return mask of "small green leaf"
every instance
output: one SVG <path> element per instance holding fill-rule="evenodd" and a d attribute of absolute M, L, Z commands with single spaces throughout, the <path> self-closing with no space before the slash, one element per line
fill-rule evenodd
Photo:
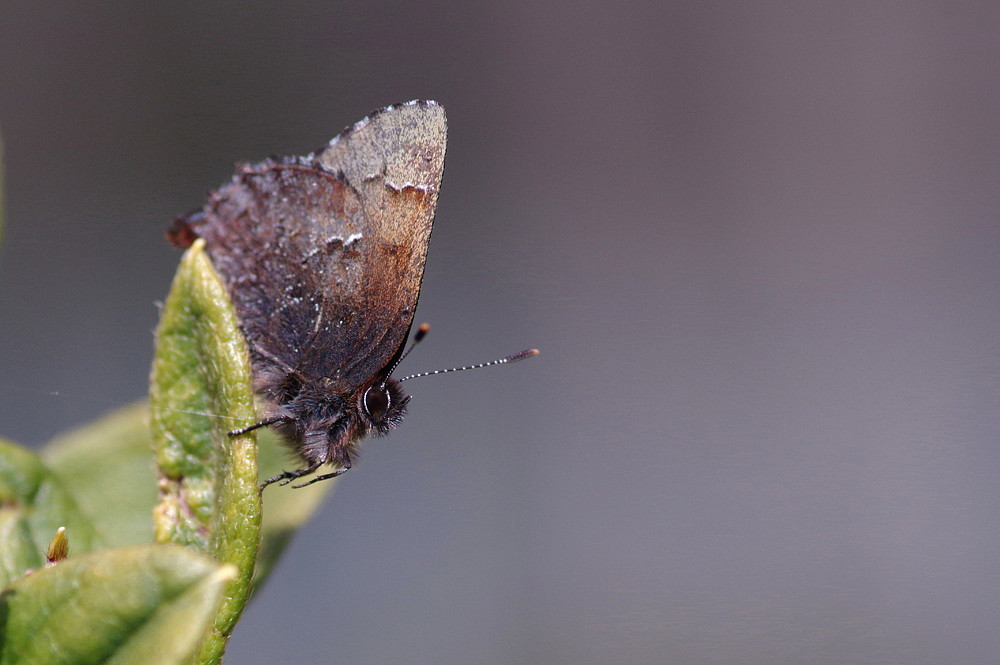
<path fill-rule="evenodd" d="M 90 552 L 101 544 L 94 527 L 59 480 L 33 452 L 8 442 L 0 441 L 0 586 L 4 586 L 24 575 L 27 570 L 44 565 L 44 555 L 59 527 L 64 526 L 73 553 Z"/>
<path fill-rule="evenodd" d="M 157 500 L 157 492 L 149 430 L 149 406 L 142 402 L 115 411 L 90 424 L 60 435 L 47 446 L 42 454 L 49 468 L 57 475 L 96 527 L 107 547 L 116 548 L 152 542 L 152 512 Z"/>
<path fill-rule="evenodd" d="M 23 578 L 0 593 L 0 665 L 75 665 L 83 663 L 126 665 L 180 665 L 188 663 L 213 619 L 228 582 L 237 574 L 232 566 L 222 565 L 184 548 L 162 545 L 148 545 L 140 547 L 103 551 L 72 558 Z"/>
<path fill-rule="evenodd" d="M 261 503 L 257 485 L 257 448 L 254 433 L 233 437 L 226 432 L 256 421 L 248 355 L 235 315 L 224 288 L 204 251 L 204 242 L 198 241 L 185 253 L 164 307 L 158 329 L 150 392 L 152 442 L 159 476 L 160 500 L 154 513 L 154 535 L 157 541 L 183 544 L 237 567 L 240 575 L 231 583 L 213 629 L 199 655 L 198 663 L 219 663 L 227 639 L 249 596 L 257 551 L 260 540 Z"/>

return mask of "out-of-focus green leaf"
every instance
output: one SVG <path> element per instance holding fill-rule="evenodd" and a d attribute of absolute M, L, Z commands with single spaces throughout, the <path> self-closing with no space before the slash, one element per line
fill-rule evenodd
<path fill-rule="evenodd" d="M 18 580 L 0 594 L 0 665 L 74 665 L 82 663 L 126 665 L 187 665 L 211 622 L 229 581 L 236 575 L 235 568 L 215 561 L 184 548 L 166 545 L 148 545 L 140 547 L 103 551 L 72 558 Z"/>
<path fill-rule="evenodd" d="M 219 663 L 226 641 L 249 596 L 260 535 L 261 503 L 257 485 L 257 448 L 254 433 L 231 437 L 226 432 L 253 423 L 256 417 L 251 382 L 251 370 L 243 337 L 223 286 L 206 255 L 203 241 L 197 241 L 184 255 L 162 313 L 158 329 L 150 393 L 152 442 L 158 470 L 161 499 L 154 512 L 154 534 L 157 541 L 186 545 L 237 567 L 239 575 L 230 585 L 214 627 L 199 654 L 197 663 Z"/>
<path fill-rule="evenodd" d="M 90 424 L 63 434 L 52 441 L 42 453 L 43 458 L 94 524 L 106 545 L 113 548 L 152 542 L 152 512 L 157 499 L 157 492 L 149 430 L 148 403 L 142 402 L 115 411 Z"/>
<path fill-rule="evenodd" d="M 44 555 L 59 527 L 65 526 L 72 553 L 90 552 L 101 544 L 94 527 L 59 480 L 33 452 L 5 441 L 0 441 L 0 586 L 4 586 L 24 575 L 26 571 L 44 564 Z"/>

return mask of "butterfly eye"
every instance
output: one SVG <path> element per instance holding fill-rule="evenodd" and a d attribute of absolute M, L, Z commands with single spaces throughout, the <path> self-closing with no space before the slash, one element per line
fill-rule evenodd
<path fill-rule="evenodd" d="M 363 406 L 365 411 L 372 420 L 379 421 L 383 420 L 385 417 L 390 405 L 390 397 L 385 388 L 377 384 L 370 387 L 365 393 L 363 400 Z"/>

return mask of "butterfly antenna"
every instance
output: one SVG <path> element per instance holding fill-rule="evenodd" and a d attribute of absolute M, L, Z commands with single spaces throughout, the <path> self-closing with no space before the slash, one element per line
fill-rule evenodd
<path fill-rule="evenodd" d="M 384 388 L 388 379 L 398 366 L 409 354 L 413 350 L 415 346 L 425 338 L 430 329 L 430 324 L 424 321 L 418 328 L 409 346 L 406 350 L 393 365 L 380 386 L 384 389 Z"/>
<path fill-rule="evenodd" d="M 537 349 L 528 349 L 493 361 L 466 366 L 425 372 L 411 375 L 398 379 L 401 381 L 433 375 L 481 368 L 494 365 L 507 364 L 519 361 L 539 355 L 540 351 Z"/>

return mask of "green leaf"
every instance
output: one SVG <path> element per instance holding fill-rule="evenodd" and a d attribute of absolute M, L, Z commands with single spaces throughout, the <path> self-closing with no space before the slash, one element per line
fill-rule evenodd
<path fill-rule="evenodd" d="M 90 424 L 61 435 L 49 444 L 43 454 L 45 461 L 90 518 L 108 547 L 123 547 L 152 541 L 152 514 L 157 498 L 152 452 L 149 439 L 149 405 L 144 401 L 115 411 Z M 272 485 L 264 492 L 265 508 L 262 521 L 262 543 L 257 559 L 253 586 L 260 587 L 295 533 L 312 515 L 339 479 L 334 479 L 299 489 Z M 269 428 L 258 431 L 260 477 L 270 477 L 297 461 Z"/>
<path fill-rule="evenodd" d="M 189 662 L 211 622 L 228 583 L 237 574 L 232 566 L 220 564 L 184 548 L 162 545 L 150 545 L 99 552 L 72 558 L 19 580 L 0 594 L 0 665 L 76 665 L 82 663 L 101 663 L 109 665 L 179 665 Z"/>
<path fill-rule="evenodd" d="M 40 567 L 44 562 L 44 554 L 60 526 L 66 526 L 71 551 L 75 553 L 89 552 L 101 545 L 97 532 L 55 474 L 51 472 L 33 452 L 0 439 L 0 586 L 4 586 L 24 575 L 28 569 Z"/>
<path fill-rule="evenodd" d="M 261 503 L 257 485 L 257 448 L 254 433 L 233 437 L 226 432 L 256 421 L 248 355 L 232 306 L 199 241 L 185 253 L 163 310 L 159 327 L 151 383 L 151 433 L 158 472 L 161 499 L 154 512 L 154 534 L 157 541 L 186 545 L 237 567 L 239 575 L 230 585 L 213 630 L 201 652 L 198 662 L 219 662 L 227 640 L 249 596 L 260 535 Z"/>
<path fill-rule="evenodd" d="M 42 454 L 48 466 L 59 478 L 94 524 L 106 546 L 115 548 L 152 542 L 152 512 L 157 500 L 157 492 L 149 430 L 149 404 L 142 402 L 115 411 L 90 424 L 60 435 L 47 446 Z"/>

